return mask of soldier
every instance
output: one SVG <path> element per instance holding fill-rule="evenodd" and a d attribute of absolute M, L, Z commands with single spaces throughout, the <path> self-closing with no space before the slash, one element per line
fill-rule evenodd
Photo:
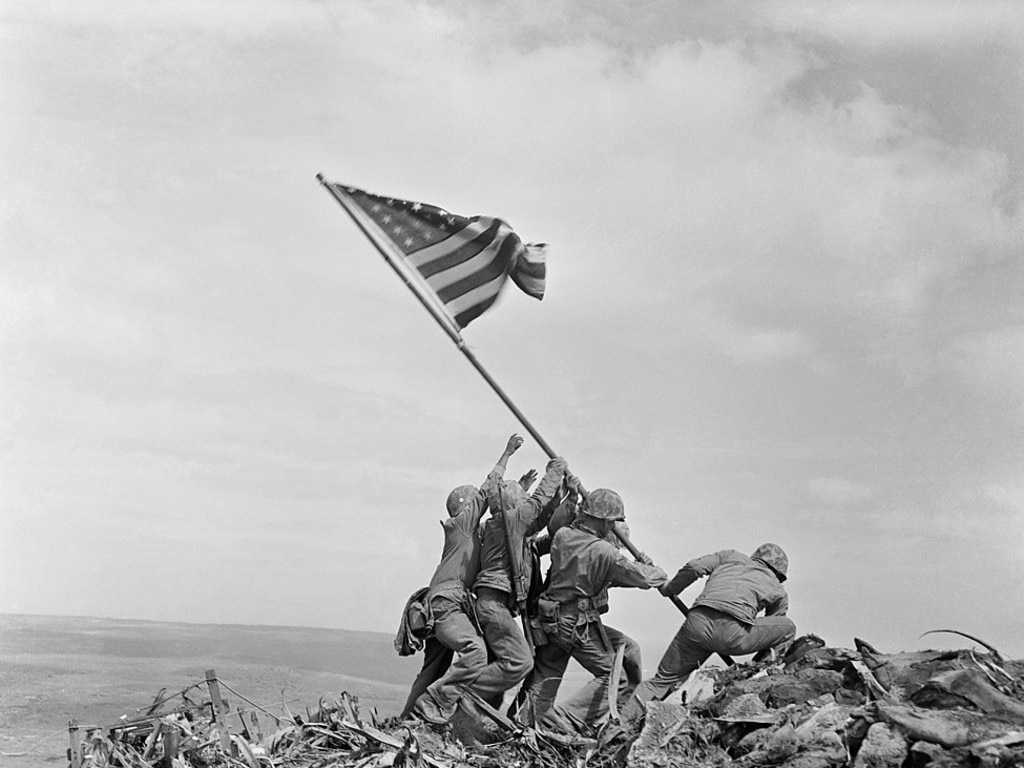
<path fill-rule="evenodd" d="M 461 698 L 461 685 L 472 681 L 487 663 L 487 648 L 473 621 L 468 592 L 478 573 L 480 544 L 479 524 L 487 508 L 487 497 L 502 483 L 508 459 L 522 446 L 523 438 L 515 433 L 508 440 L 504 451 L 480 489 L 470 485 L 459 486 L 450 493 L 446 503 L 449 519 L 442 521 L 444 540 L 442 556 L 431 580 L 427 599 L 433 618 L 432 636 L 426 641 L 424 665 L 414 684 L 403 714 L 414 713 L 425 721 L 437 724 L 447 722 L 455 711 Z M 449 668 L 453 655 L 457 657 Z"/>
<path fill-rule="evenodd" d="M 524 609 L 533 566 L 529 538 L 543 528 L 552 510 L 550 503 L 561 487 L 566 468 L 566 461 L 559 457 L 548 462 L 545 474 L 532 495 L 528 495 L 520 484 L 507 482 L 493 486 L 489 498 L 492 514 L 484 525 L 481 544 L 481 565 L 474 585 L 477 618 L 493 658 L 480 672 L 470 687 L 483 698 L 493 701 L 522 681 L 531 668 L 532 655 L 529 643 L 514 616 Z"/>
<path fill-rule="evenodd" d="M 619 631 L 602 623 L 601 614 L 607 610 L 607 591 L 609 587 L 631 587 L 643 589 L 660 586 L 666 582 L 667 574 L 644 557 L 642 562 L 632 562 L 607 539 L 617 522 L 625 519 L 623 501 L 615 491 L 598 489 L 589 494 L 575 522 L 554 532 L 551 542 L 549 584 L 538 600 L 537 623 L 547 637 L 546 645 L 538 645 L 528 705 L 521 713 L 521 719 L 561 730 L 577 730 L 580 720 L 591 726 L 607 714 L 607 691 L 617 646 L 624 645 L 631 649 L 630 655 L 635 667 L 639 668 L 639 650 L 636 643 Z M 570 658 L 574 658 L 598 680 L 588 683 L 583 696 L 574 697 L 570 706 L 554 711 L 553 706 L 563 674 Z M 622 679 L 619 691 L 625 690 L 629 683 Z"/>
<path fill-rule="evenodd" d="M 708 580 L 685 621 L 664 653 L 655 676 L 639 685 L 621 714 L 624 722 L 636 721 L 642 716 L 647 701 L 664 699 L 673 692 L 713 653 L 740 655 L 764 652 L 795 638 L 795 623 L 785 616 L 788 606 L 788 595 L 782 584 L 788 576 L 788 556 L 777 544 L 767 543 L 758 547 L 749 557 L 735 550 L 724 550 L 692 560 L 682 567 L 673 579 L 659 589 L 665 595 L 674 597 L 700 577 L 707 576 Z M 762 610 L 766 611 L 763 617 L 756 616 Z"/>

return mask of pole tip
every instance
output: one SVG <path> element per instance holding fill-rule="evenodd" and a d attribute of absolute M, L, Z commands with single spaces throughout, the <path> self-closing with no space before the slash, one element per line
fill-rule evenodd
<path fill-rule="evenodd" d="M 316 173 L 316 179 L 322 184 L 326 182 L 322 173 Z"/>

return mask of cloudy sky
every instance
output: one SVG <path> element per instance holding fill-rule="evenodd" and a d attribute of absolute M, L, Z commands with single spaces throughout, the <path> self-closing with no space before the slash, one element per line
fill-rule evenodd
<path fill-rule="evenodd" d="M 0 611 L 204 622 L 304 625 L 392 631 L 406 596 L 428 580 L 440 551 L 443 502 L 451 486 L 482 480 L 518 423 L 315 180 L 315 175 L 462 213 L 503 216 L 526 240 L 550 243 L 547 296 L 539 303 L 513 290 L 464 332 L 475 354 L 587 486 L 620 490 L 636 542 L 670 572 L 698 554 L 777 541 L 791 554 L 791 613 L 800 630 L 850 648 L 856 635 L 885 650 L 960 646 L 956 636 L 918 637 L 929 629 L 956 628 L 1024 657 L 1024 24 L 1016 2 L 507 2 L 305 0 L 130 2 L 3 0 L 0 12 L 0 526 Z M 652 667 L 680 620 L 660 595 L 619 590 L 609 620 L 640 640 Z M 509 465 L 514 476 L 546 460 L 530 441 Z"/>

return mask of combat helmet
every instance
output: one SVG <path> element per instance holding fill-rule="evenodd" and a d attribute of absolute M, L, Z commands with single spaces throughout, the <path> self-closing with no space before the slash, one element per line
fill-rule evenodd
<path fill-rule="evenodd" d="M 453 517 L 457 515 L 461 510 L 464 504 L 472 498 L 479 491 L 474 485 L 461 485 L 452 490 L 448 496 L 446 503 L 446 507 L 449 515 Z"/>
<path fill-rule="evenodd" d="M 756 548 L 751 555 L 751 559 L 759 561 L 774 571 L 781 581 L 785 581 L 787 577 L 788 571 L 789 559 L 785 552 L 779 545 L 772 543 L 765 543 Z"/>
<path fill-rule="evenodd" d="M 488 497 L 488 502 L 493 513 L 508 511 L 514 509 L 527 500 L 530 496 L 519 483 L 511 480 L 502 480 L 495 484 L 491 485 Z"/>
<path fill-rule="evenodd" d="M 588 494 L 583 509 L 583 513 L 597 519 L 613 521 L 625 521 L 624 504 L 620 495 L 614 491 L 603 488 L 598 488 Z"/>

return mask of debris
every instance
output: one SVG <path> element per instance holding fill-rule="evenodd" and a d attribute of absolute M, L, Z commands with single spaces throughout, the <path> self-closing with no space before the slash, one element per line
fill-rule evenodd
<path fill-rule="evenodd" d="M 1024 724 L 1024 703 L 1005 694 L 993 685 L 988 677 L 981 670 L 963 669 L 949 671 L 936 676 L 927 682 L 917 694 L 933 689 L 938 689 L 966 700 L 978 710 L 1000 720 Z"/>
<path fill-rule="evenodd" d="M 988 650 L 998 662 L 1002 660 L 1002 655 L 994 647 L 982 640 L 976 637 L 957 630 L 945 629 L 928 630 L 922 634 L 921 637 L 931 634 L 944 633 L 955 634 L 974 641 L 978 643 Z"/>
<path fill-rule="evenodd" d="M 799 639 L 774 659 L 701 669 L 683 699 L 648 703 L 642 728 L 612 721 L 597 730 L 598 741 L 521 725 L 476 696 L 465 696 L 456 717 L 444 727 L 392 718 L 378 722 L 374 712 L 362 713 L 355 695 L 324 696 L 300 718 L 280 702 L 281 716 L 247 699 L 209 670 L 207 679 L 173 695 L 161 690 L 152 702 L 111 726 L 69 726 L 71 768 L 172 766 L 176 768 L 236 767 L 249 768 L 556 768 L 660 768 L 664 766 L 687 768 L 887 768 L 908 765 L 936 768 L 1024 766 L 1024 661 L 1007 661 L 991 649 L 884 653 L 858 638 L 855 650 L 830 647 L 814 635 Z M 228 719 L 228 704 L 211 696 L 196 702 L 195 688 L 222 689 L 249 705 Z M 265 734 L 257 715 L 273 717 L 275 730 Z"/>
<path fill-rule="evenodd" d="M 947 716 L 943 713 L 906 706 L 881 704 L 877 707 L 879 715 L 883 721 L 898 726 L 911 738 L 916 741 L 925 741 L 949 748 L 970 743 L 971 739 L 968 727 L 954 716 Z"/>
<path fill-rule="evenodd" d="M 908 754 L 909 748 L 903 735 L 895 728 L 885 723 L 875 723 L 869 728 L 867 736 L 862 744 L 853 764 L 853 768 L 898 768 L 902 765 Z"/>

